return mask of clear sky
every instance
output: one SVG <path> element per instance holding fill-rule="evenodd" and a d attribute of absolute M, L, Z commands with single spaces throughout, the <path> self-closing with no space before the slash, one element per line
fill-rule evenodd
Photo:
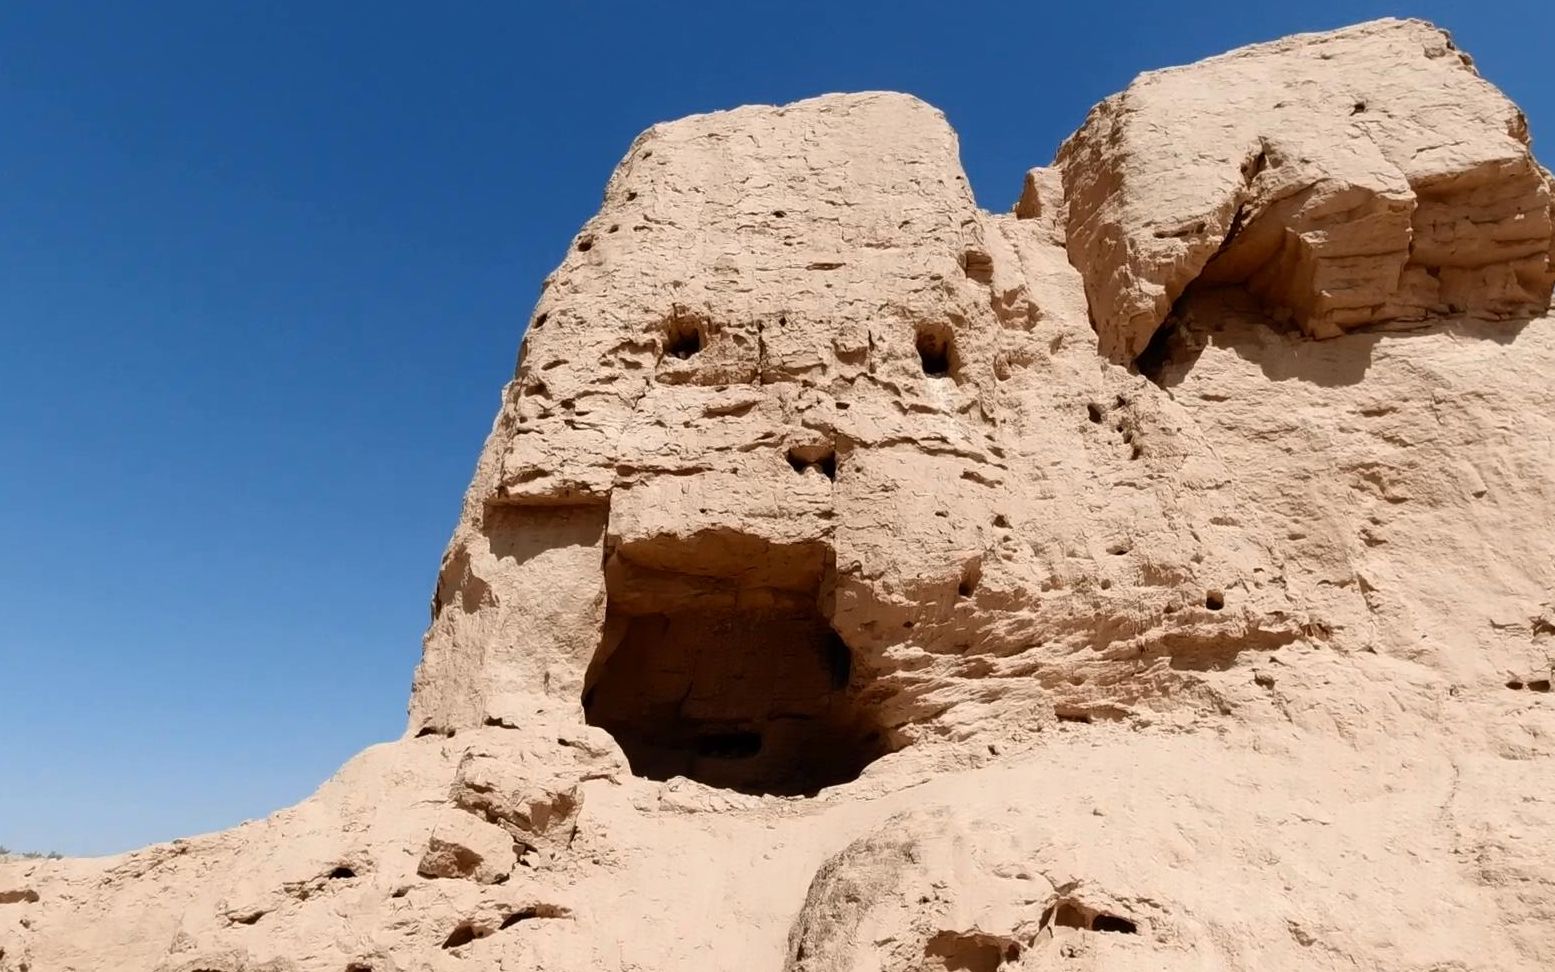
<path fill-rule="evenodd" d="M 1389 14 L 1425 16 L 1447 26 L 1555 146 L 1555 4 L 1547 0 L 1395 3 L 1114 0 L 1093 3 L 823 2 L 618 3 L 34 2 L 10 0 L 0 7 L 0 820 L 0 845 L 94 855 L 234 824 L 300 800 L 362 746 L 399 736 L 437 564 L 540 282 L 597 204 L 607 175 L 641 128 L 684 114 L 843 90 L 904 89 L 941 106 L 960 133 L 963 162 L 985 208 L 1008 209 L 1029 166 L 1045 163 L 1090 106 L 1143 70 L 1193 60 L 1240 44 Z"/>

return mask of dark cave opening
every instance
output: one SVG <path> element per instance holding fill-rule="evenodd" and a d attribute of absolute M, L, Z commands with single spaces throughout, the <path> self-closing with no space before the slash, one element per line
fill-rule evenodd
<path fill-rule="evenodd" d="M 703 348 L 704 342 L 703 329 L 700 323 L 693 319 L 677 317 L 667 322 L 664 339 L 664 355 L 682 360 L 687 360 L 699 353 Z"/>
<path fill-rule="evenodd" d="M 618 563 L 622 569 L 608 571 L 606 635 L 586 678 L 583 702 L 586 721 L 609 732 L 622 748 L 635 775 L 661 781 L 680 775 L 707 785 L 753 794 L 806 795 L 856 779 L 866 766 L 893 748 L 871 707 L 863 701 L 852 653 L 817 606 L 818 576 L 800 589 L 738 588 L 736 580 L 638 572 Z"/>
<path fill-rule="evenodd" d="M 953 333 L 946 324 L 924 324 L 917 329 L 915 342 L 923 374 L 929 377 L 951 377 L 956 370 L 958 363 Z"/>

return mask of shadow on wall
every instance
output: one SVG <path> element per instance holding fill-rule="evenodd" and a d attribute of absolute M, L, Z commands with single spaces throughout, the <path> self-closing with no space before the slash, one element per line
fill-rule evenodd
<path fill-rule="evenodd" d="M 1139 372 L 1163 388 L 1174 388 L 1190 374 L 1206 347 L 1226 348 L 1259 368 L 1270 381 L 1302 380 L 1321 387 L 1351 386 L 1363 380 L 1379 347 L 1391 341 L 1434 335 L 1447 335 L 1468 340 L 1487 340 L 1503 345 L 1513 344 L 1534 317 L 1524 316 L 1503 320 L 1483 320 L 1461 317 L 1373 326 L 1321 341 L 1306 336 L 1293 323 L 1278 320 L 1242 288 L 1189 288 L 1135 364 Z"/>
<path fill-rule="evenodd" d="M 512 558 L 518 566 L 539 555 L 560 547 L 597 547 L 605 530 L 608 510 L 604 505 L 584 506 L 528 507 L 493 504 L 486 507 L 483 533 L 488 539 L 491 554 L 500 559 Z"/>

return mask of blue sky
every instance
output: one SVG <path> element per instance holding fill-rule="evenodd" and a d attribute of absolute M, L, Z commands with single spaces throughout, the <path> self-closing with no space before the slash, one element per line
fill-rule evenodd
<path fill-rule="evenodd" d="M 0 794 L 0 845 L 94 855 L 230 825 L 301 799 L 358 749 L 398 735 L 438 560 L 540 282 L 598 202 L 605 178 L 637 132 L 655 121 L 749 102 L 782 102 L 833 90 L 900 89 L 920 95 L 948 112 L 978 199 L 992 210 L 1011 206 L 1026 168 L 1046 162 L 1090 106 L 1143 70 L 1196 59 L 1243 43 L 1390 14 L 1425 16 L 1449 27 L 1486 73 L 1525 107 L 1535 134 L 1555 142 L 1555 5 L 1545 0 L 1470 3 L 940 3 L 898 2 L 549 3 L 11 2 L 0 8 Z"/>

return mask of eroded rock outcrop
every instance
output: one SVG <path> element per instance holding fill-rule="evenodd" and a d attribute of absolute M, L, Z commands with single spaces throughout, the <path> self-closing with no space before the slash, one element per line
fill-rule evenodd
<path fill-rule="evenodd" d="M 441 569 L 405 739 L 368 750 L 304 804 L 237 829 L 99 861 L 0 861 L 0 971 L 367 972 L 470 969 L 1008 970 L 1059 968 L 1543 968 L 1555 905 L 1555 705 L 1555 546 L 1545 525 L 1555 504 L 1555 325 L 1549 319 L 1549 177 L 1532 161 L 1522 120 L 1434 27 L 1390 21 L 1243 50 L 1190 68 L 1149 75 L 1096 110 L 1051 167 L 1032 169 L 1014 214 L 978 210 L 941 114 L 904 94 L 841 95 L 656 125 L 635 142 L 541 297 Z"/>
<path fill-rule="evenodd" d="M 651 130 L 633 148 L 539 304 L 510 397 L 487 448 L 450 561 L 411 710 L 419 732 L 449 732 L 493 720 L 519 723 L 534 704 L 567 711 L 581 695 L 589 721 L 610 730 L 643 776 L 685 775 L 754 792 L 798 794 L 851 779 L 870 761 L 927 735 L 961 734 L 985 720 L 1034 729 L 1053 717 L 1106 718 L 1169 693 L 1176 708 L 1195 697 L 1198 671 L 1242 650 L 1268 650 L 1293 641 L 1308 621 L 1278 586 L 1257 582 L 1277 570 L 1233 522 L 1229 475 L 1191 427 L 1137 377 L 1097 368 L 1074 272 L 1053 248 L 1050 227 L 978 211 L 958 167 L 954 136 L 939 112 L 908 96 L 876 93 L 700 117 Z M 1096 678 L 1073 682 L 1044 673 L 1078 652 L 1098 652 Z M 1047 310 L 1032 291 L 1026 263 L 1050 276 Z M 1191 471 L 1172 491 L 1149 487 L 1187 462 Z M 1137 677 L 1143 661 L 1166 661 L 1152 675 Z"/>
<path fill-rule="evenodd" d="M 1548 307 L 1554 276 L 1551 179 L 1531 156 L 1526 118 L 1435 28 L 1419 22 L 1385 21 L 1331 34 L 1305 35 L 1238 51 L 1191 66 L 1148 73 L 1098 107 L 1058 154 L 1064 180 L 1070 257 L 1083 273 L 1102 353 L 1121 364 L 1137 359 L 1189 286 L 1240 285 L 1256 295 L 1268 309 L 1319 339 L 1370 325 L 1462 314 L 1494 319 L 1540 317 Z"/>

